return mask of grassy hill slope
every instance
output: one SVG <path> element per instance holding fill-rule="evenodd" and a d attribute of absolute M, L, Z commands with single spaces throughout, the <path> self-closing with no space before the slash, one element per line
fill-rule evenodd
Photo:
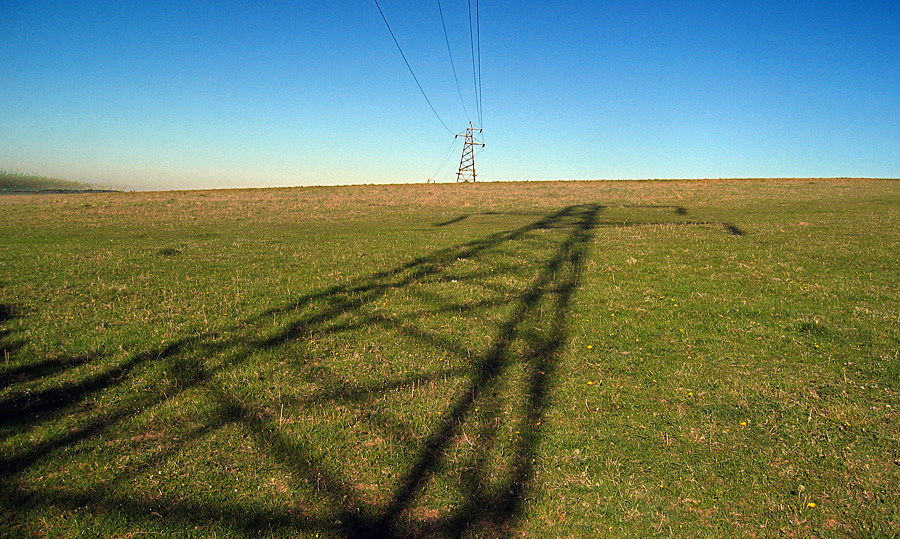
<path fill-rule="evenodd" d="M 383 186 L 0 197 L 0 536 L 376 537 L 887 537 L 900 535 L 900 376 L 900 182 L 873 180 L 761 180 L 755 181 L 564 182 Z"/>

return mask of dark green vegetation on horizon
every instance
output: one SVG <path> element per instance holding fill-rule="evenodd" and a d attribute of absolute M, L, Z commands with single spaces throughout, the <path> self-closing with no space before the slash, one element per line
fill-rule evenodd
<path fill-rule="evenodd" d="M 23 193 L 57 192 L 108 191 L 119 191 L 108 187 L 88 183 L 24 173 L 0 170 L 0 193 Z"/>
<path fill-rule="evenodd" d="M 900 536 L 900 234 L 900 182 L 885 180 L 770 180 L 766 181 L 567 182 L 383 186 L 0 197 L 0 536 L 378 537 Z"/>

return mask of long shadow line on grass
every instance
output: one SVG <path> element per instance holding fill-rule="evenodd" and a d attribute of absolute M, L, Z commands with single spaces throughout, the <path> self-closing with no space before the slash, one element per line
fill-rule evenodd
<path fill-rule="evenodd" d="M 65 356 L 50 358 L 44 360 L 22 364 L 14 355 L 27 344 L 22 337 L 15 335 L 16 331 L 10 328 L 10 322 L 16 319 L 21 319 L 22 314 L 15 304 L 9 303 L 0 303 L 0 359 L 4 362 L 0 372 L 0 390 L 4 390 L 13 385 L 43 378 L 80 365 L 90 360 L 91 354 L 86 354 L 74 358 Z M 0 417 L 8 414 L 8 407 L 7 401 L 3 399 L 0 403 Z M 22 326 L 20 322 L 18 332 L 22 333 Z M 4 287 L 4 283 L 0 282 L 0 291 Z M 16 362 L 10 367 L 11 360 Z M 0 428 L 3 422 L 0 418 Z"/>
<path fill-rule="evenodd" d="M 29 392 L 19 392 L 2 401 L 11 408 L 6 411 L 0 424 L 10 434 L 21 434 L 63 417 L 77 416 L 72 409 L 78 404 L 86 401 L 106 390 L 113 389 L 129 381 L 134 371 L 147 364 L 166 358 L 183 350 L 188 339 L 181 339 L 154 351 L 135 354 L 120 364 L 106 369 L 102 374 L 95 374 L 77 382 L 64 382 L 61 386 L 51 387 L 37 392 L 33 403 L 28 400 Z M 143 393 L 124 398 L 116 405 L 100 413 L 87 415 L 77 426 L 69 426 L 64 433 L 35 442 L 22 451 L 0 458 L 0 482 L 21 472 L 60 449 L 101 434 L 137 412 L 158 404 L 166 399 L 166 390 L 171 388 L 161 387 L 159 395 Z M 61 360 L 68 363 L 75 358 Z"/>
<path fill-rule="evenodd" d="M 0 401 L 0 428 L 25 425 L 41 421 L 46 416 L 75 405 L 100 391 L 107 389 L 121 381 L 135 368 L 146 361 L 147 357 L 135 356 L 123 364 L 111 367 L 100 373 L 94 374 L 77 381 L 65 383 L 37 391 L 27 391 L 11 395 Z M 51 361 L 44 361 L 29 367 L 22 367 L 8 371 L 10 376 L 26 376 L 32 378 L 38 378 L 52 375 L 65 369 L 79 366 L 97 359 L 100 355 L 93 353 Z"/>
<path fill-rule="evenodd" d="M 12 338 L 14 331 L 5 326 L 10 322 L 17 317 L 16 309 L 12 304 L 0 303 L 0 359 L 8 366 L 10 358 L 14 353 L 24 346 L 24 341 L 20 338 Z M 0 389 L 5 388 L 10 375 L 6 374 L 11 372 L 9 368 L 0 375 Z"/>
<path fill-rule="evenodd" d="M 85 364 L 96 358 L 96 354 L 83 354 L 75 357 L 66 356 L 59 358 L 53 358 L 8 368 L 0 374 L 0 389 L 4 389 L 11 385 L 45 378 Z M 16 401 L 23 401 L 21 395 L 0 401 L 0 425 L 4 424 L 4 419 L 14 415 L 11 409 L 24 405 L 33 406 L 34 403 L 20 402 L 16 405 Z M 7 348 L 7 344 L 0 344 L 0 348 L 7 353 L 15 351 L 16 347 Z"/>
<path fill-rule="evenodd" d="M 632 228 L 666 226 L 680 226 L 721 227 L 730 234 L 734 236 L 743 236 L 745 231 L 732 222 L 700 220 L 682 220 L 674 221 L 662 220 L 652 221 L 642 220 L 638 221 L 628 220 L 620 221 L 600 221 L 596 223 L 597 228 Z M 612 209 L 621 208 L 645 210 L 658 210 L 669 211 L 679 216 L 686 216 L 689 212 L 687 208 L 679 205 L 634 204 L 604 206 L 604 209 Z M 482 216 L 501 215 L 497 212 L 480 212 L 482 213 L 464 214 L 435 224 L 434 227 L 444 227 L 455 224 L 478 215 Z M 530 215 L 520 212 L 515 215 Z"/>
<path fill-rule="evenodd" d="M 183 525 L 196 524 L 211 518 L 247 535 L 268 528 L 319 531 L 351 537 L 390 536 L 457 536 L 472 531 L 506 534 L 517 520 L 532 472 L 540 435 L 539 423 L 546 405 L 556 359 L 567 339 L 569 308 L 590 239 L 599 224 L 600 205 L 573 206 L 514 230 L 503 232 L 431 254 L 349 285 L 336 286 L 242 321 L 240 327 L 254 326 L 278 313 L 291 320 L 273 334 L 255 338 L 236 330 L 237 336 L 223 342 L 210 337 L 186 337 L 151 351 L 135 354 L 117 370 L 77 386 L 83 394 L 94 394 L 119 383 L 145 364 L 165 360 L 183 374 L 174 383 L 157 388 L 159 393 L 130 398 L 60 437 L 46 441 L 0 464 L 5 477 L 24 470 L 61 447 L 102 434 L 139 410 L 150 408 L 191 388 L 203 388 L 219 405 L 215 420 L 196 432 L 200 434 L 227 424 L 241 425 L 271 457 L 300 478 L 293 488 L 314 489 L 331 501 L 327 513 L 299 515 L 291 510 L 261 512 L 231 504 L 186 503 L 174 501 L 159 509 Z M 342 474 L 328 468 L 321 455 L 309 442 L 283 434 L 270 409 L 242 400 L 215 378 L 217 374 L 240 364 L 259 351 L 279 347 L 297 339 L 349 331 L 365 322 L 396 331 L 426 347 L 438 349 L 469 361 L 469 368 L 405 377 L 355 390 L 343 390 L 338 375 L 327 374 L 321 388 L 306 401 L 351 403 L 440 375 L 469 379 L 440 420 L 419 445 L 411 447 L 411 464 L 400 476 L 391 493 L 383 501 L 371 502 Z M 488 350 L 474 356 L 449 339 L 419 330 L 408 320 L 369 311 L 368 304 L 396 289 L 414 290 L 417 283 L 446 283 L 450 274 L 473 287 L 486 275 L 480 271 L 455 271 L 454 266 L 520 240 L 537 243 L 537 249 L 548 254 L 524 289 L 514 290 L 511 299 L 468 304 L 430 298 L 436 309 L 467 312 L 508 302 L 513 308 L 498 324 Z M 411 512 L 415 500 L 436 476 L 461 432 L 473 448 L 470 464 L 458 477 L 463 499 L 454 509 L 435 516 L 417 516 Z M 58 490 L 6 491 L 7 499 L 37 500 L 62 507 L 90 505 L 140 521 L 147 518 L 149 503 L 109 496 L 100 488 L 67 493 Z M 493 394 L 512 365 L 523 366 L 525 377 L 514 427 L 520 434 L 512 442 L 513 452 L 501 471 L 492 460 L 492 452 L 501 442 L 492 421 L 502 418 L 502 406 Z M 389 418 L 374 426 L 402 446 L 405 426 Z M 48 398 L 45 413 L 71 408 L 75 400 L 63 399 L 63 405 L 51 411 L 56 400 Z M 212 355 L 229 356 L 217 365 L 207 366 L 200 358 Z M 540 231 L 557 231 L 563 237 L 542 241 Z M 476 402 L 483 408 L 484 421 L 473 419 Z M 476 441 L 472 443 L 462 430 L 467 423 Z M 169 452 L 162 451 L 152 460 L 165 459 Z M 357 320 L 346 320 L 347 313 L 355 313 Z M 504 289 L 490 288 L 497 295 Z"/>
<path fill-rule="evenodd" d="M 703 227 L 720 227 L 731 235 L 736 236 L 743 236 L 745 232 L 739 227 L 730 222 L 708 221 L 668 221 L 624 222 L 617 222 L 612 221 L 608 222 L 598 223 L 598 226 L 613 228 L 644 228 L 668 226 L 686 227 L 690 226 Z"/>
<path fill-rule="evenodd" d="M 545 213 L 534 211 L 505 211 L 501 212 L 497 211 L 486 211 L 480 212 L 463 214 L 445 221 L 433 224 L 436 227 L 443 227 L 458 223 L 473 217 L 480 216 L 502 216 L 507 217 L 512 216 L 535 217 L 543 217 L 547 214 Z"/>

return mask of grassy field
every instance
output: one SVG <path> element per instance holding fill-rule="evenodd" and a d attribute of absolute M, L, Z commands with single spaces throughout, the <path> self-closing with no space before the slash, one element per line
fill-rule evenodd
<path fill-rule="evenodd" d="M 0 197 L 0 536 L 177 537 L 897 537 L 900 525 L 900 181 L 862 180 L 487 183 Z"/>

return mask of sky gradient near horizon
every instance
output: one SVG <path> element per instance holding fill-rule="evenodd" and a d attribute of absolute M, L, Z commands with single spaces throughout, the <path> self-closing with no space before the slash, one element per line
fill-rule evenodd
<path fill-rule="evenodd" d="M 452 181 L 462 146 L 434 115 L 406 67 L 373 0 L 295 3 L 130 1 L 0 2 L 0 67 L 0 168 L 136 189 L 173 189 L 225 187 Z M 761 177 L 900 177 L 900 1 L 619 2 L 483 0 L 479 1 L 484 147 L 476 162 L 481 180 Z M 476 120 L 467 0 L 440 0 L 464 102 L 458 95 L 436 0 L 378 0 L 410 64 L 438 114 L 455 134 Z"/>

